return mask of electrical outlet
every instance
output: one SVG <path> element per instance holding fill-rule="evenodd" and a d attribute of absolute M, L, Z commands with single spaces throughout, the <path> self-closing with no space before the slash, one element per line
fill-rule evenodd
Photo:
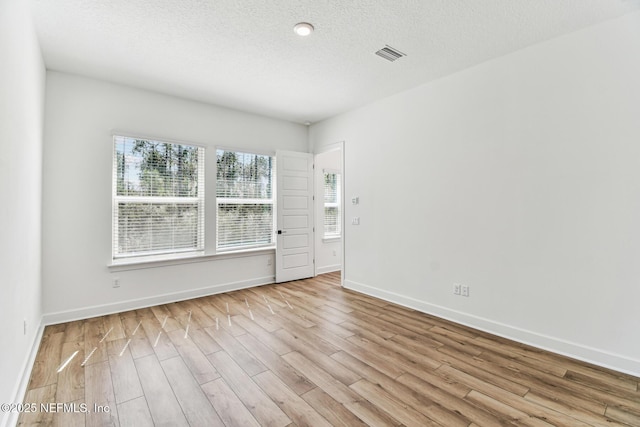
<path fill-rule="evenodd" d="M 469 297 L 469 286 L 467 285 L 462 285 L 461 288 L 461 295 L 465 297 Z"/>
<path fill-rule="evenodd" d="M 115 288 L 119 288 L 120 286 L 119 278 L 114 278 L 112 283 L 112 287 Z"/>
<path fill-rule="evenodd" d="M 360 223 L 360 218 L 358 217 L 353 217 L 352 221 L 352 225 L 359 225 Z"/>
<path fill-rule="evenodd" d="M 454 295 L 460 295 L 461 293 L 461 289 L 460 284 L 456 283 L 454 283 L 453 286 L 453 291 Z"/>
<path fill-rule="evenodd" d="M 352 204 L 354 205 L 358 205 L 359 203 L 359 197 L 354 197 L 350 200 L 352 200 Z"/>

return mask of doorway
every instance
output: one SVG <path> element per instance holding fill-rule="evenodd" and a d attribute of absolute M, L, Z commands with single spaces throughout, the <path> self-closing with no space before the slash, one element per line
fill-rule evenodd
<path fill-rule="evenodd" d="M 340 273 L 340 285 L 344 280 L 344 250 L 345 232 L 344 209 L 344 185 L 345 181 L 344 172 L 344 141 L 321 147 L 314 157 L 315 207 L 315 234 L 314 238 L 315 246 L 315 275 L 338 272 Z"/>

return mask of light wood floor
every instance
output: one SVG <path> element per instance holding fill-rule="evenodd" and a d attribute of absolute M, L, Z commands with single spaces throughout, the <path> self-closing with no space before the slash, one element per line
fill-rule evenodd
<path fill-rule="evenodd" d="M 640 426 L 640 379 L 541 351 L 338 287 L 339 275 L 330 273 L 313 279 L 260 287 L 47 327 L 37 356 L 25 403 L 75 403 L 77 412 L 67 412 L 74 407 L 50 406 L 59 412 L 38 411 L 20 416 L 20 425 L 99 426 L 110 425 L 133 426 L 159 425 L 176 426 L 324 426 L 328 425 L 419 426 L 588 426 L 615 425 Z"/>

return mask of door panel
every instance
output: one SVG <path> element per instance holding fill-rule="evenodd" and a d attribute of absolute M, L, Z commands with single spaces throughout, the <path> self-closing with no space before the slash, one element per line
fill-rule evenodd
<path fill-rule="evenodd" d="M 293 229 L 304 229 L 308 228 L 309 224 L 309 218 L 305 215 L 291 215 L 287 216 L 284 216 L 283 221 L 283 226 L 282 230 L 286 229 L 289 234 Z"/>
<path fill-rule="evenodd" d="M 287 177 L 282 184 L 282 188 L 285 190 L 305 190 L 309 185 L 309 179 L 301 177 Z"/>
<path fill-rule="evenodd" d="M 276 283 L 311 277 L 314 275 L 313 202 L 313 154 L 284 151 L 278 151 L 276 155 L 277 197 L 277 238 L 276 261 Z"/>
<path fill-rule="evenodd" d="M 287 249 L 306 248 L 309 244 L 309 240 L 307 236 L 303 235 L 284 235 L 283 238 L 283 249 Z"/>
<path fill-rule="evenodd" d="M 300 254 L 285 255 L 283 259 L 283 267 L 286 269 L 299 268 L 307 266 L 309 264 L 308 253 L 302 253 Z"/>
<path fill-rule="evenodd" d="M 308 198 L 299 196 L 285 196 L 283 202 L 283 206 L 287 209 L 308 209 Z"/>

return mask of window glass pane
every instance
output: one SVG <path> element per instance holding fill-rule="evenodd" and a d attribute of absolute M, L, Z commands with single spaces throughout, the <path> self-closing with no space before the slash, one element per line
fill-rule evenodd
<path fill-rule="evenodd" d="M 117 171 L 117 195 L 156 196 L 183 197 L 198 197 L 198 147 L 155 141 L 127 138 L 119 138 L 116 143 Z"/>
<path fill-rule="evenodd" d="M 273 158 L 269 156 L 247 153 L 236 152 L 223 150 L 217 150 L 217 172 L 216 193 L 218 197 L 234 198 L 271 199 L 272 195 L 272 166 Z"/>
<path fill-rule="evenodd" d="M 324 192 L 324 201 L 330 203 L 338 203 L 338 190 L 339 174 L 335 173 L 325 173 L 324 176 L 325 183 Z"/>
<path fill-rule="evenodd" d="M 217 231 L 219 248 L 251 246 L 271 244 L 273 233 L 273 206 L 270 204 L 236 204 L 220 203 L 218 206 L 218 226 Z"/>
<path fill-rule="evenodd" d="M 120 202 L 118 206 L 118 245 L 120 254 L 138 254 L 156 252 L 169 252 L 178 250 L 192 249 L 197 246 L 198 212 L 198 203 L 181 204 L 165 203 L 132 203 Z"/>
<path fill-rule="evenodd" d="M 324 212 L 324 234 L 329 237 L 334 236 L 340 234 L 339 211 L 337 207 L 325 207 Z"/>

